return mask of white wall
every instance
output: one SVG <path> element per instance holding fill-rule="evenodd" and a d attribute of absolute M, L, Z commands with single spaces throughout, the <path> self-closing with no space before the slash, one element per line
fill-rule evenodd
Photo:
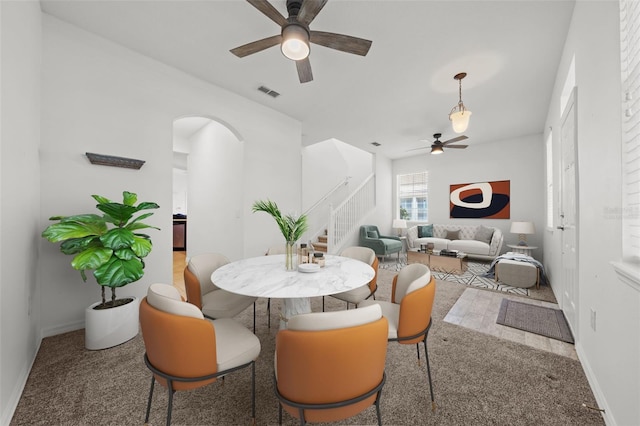
<path fill-rule="evenodd" d="M 243 161 L 244 145 L 231 131 L 218 122 L 211 121 L 190 138 L 190 151 L 188 157 L 188 174 L 187 197 L 190 207 L 187 225 L 187 257 L 205 253 L 220 253 L 232 260 L 237 260 L 243 257 L 243 240 L 237 236 L 243 229 L 243 209 L 242 184 L 244 173 Z"/>
<path fill-rule="evenodd" d="M 0 36 L 1 46 L 0 87 L 2 103 L 0 114 L 0 254 L 0 425 L 8 424 L 17 404 L 39 345 L 39 293 L 37 289 L 37 275 L 38 247 L 40 240 L 40 173 L 38 167 L 38 149 L 40 134 L 41 49 L 41 16 L 38 2 L 13 2 L 1 1 L 0 6 Z"/>
<path fill-rule="evenodd" d="M 578 202 L 579 218 L 578 243 L 579 289 L 576 349 L 607 422 L 612 425 L 640 425 L 640 302 L 640 294 L 617 278 L 609 262 L 621 259 L 621 218 L 612 212 L 621 211 L 621 109 L 619 23 L 618 2 L 608 1 L 576 2 L 573 18 L 558 71 L 546 125 L 553 127 L 554 159 L 556 173 L 554 179 L 558 182 L 560 147 L 559 143 L 560 115 L 559 107 L 562 90 L 571 60 L 574 55 L 577 92 L 578 177 Z M 552 276 L 561 276 L 561 233 L 556 230 L 546 231 L 544 244 L 548 270 Z M 597 314 L 595 331 L 590 325 L 591 309 Z"/>
<path fill-rule="evenodd" d="M 261 254 L 271 237 L 279 232 L 274 224 L 261 217 L 251 215 L 250 206 L 254 199 L 271 196 L 280 200 L 284 207 L 300 209 L 300 122 L 223 90 L 43 14 L 43 66 L 46 71 L 43 78 L 41 171 L 42 175 L 42 211 L 39 229 L 44 228 L 50 215 L 93 211 L 95 203 L 90 196 L 95 193 L 117 199 L 123 190 L 135 191 L 141 200 L 157 202 L 161 206 L 147 222 L 163 228 L 158 232 L 150 232 L 155 250 L 148 256 L 145 278 L 118 290 L 121 295 L 143 295 L 151 282 L 172 282 L 172 197 L 173 123 L 177 118 L 196 115 L 215 118 L 232 126 L 244 141 L 244 176 L 241 182 L 229 183 L 230 189 L 243 195 L 240 214 L 244 229 L 226 229 L 225 238 L 232 237 L 244 243 L 244 255 Z M 99 289 L 91 276 L 85 285 L 68 265 L 71 259 L 59 253 L 57 246 L 42 240 L 40 270 L 43 281 L 42 329 L 45 335 L 82 327 L 84 308 L 99 297 Z M 139 170 L 90 165 L 84 155 L 86 151 L 143 159 L 147 163 Z"/>
<path fill-rule="evenodd" d="M 428 201 L 429 205 L 428 222 L 438 223 L 480 224 L 500 228 L 504 234 L 503 252 L 508 250 L 505 244 L 516 244 L 519 236 L 509 233 L 511 221 L 533 221 L 536 228 L 536 234 L 527 236 L 528 245 L 540 247 L 533 251 L 533 257 L 542 261 L 544 254 L 541 249 L 544 226 L 544 179 L 545 175 L 544 160 L 544 144 L 541 134 L 475 145 L 470 138 L 468 148 L 463 150 L 447 150 L 441 155 L 424 154 L 393 161 L 393 188 L 394 216 L 397 209 L 397 187 L 395 181 L 395 175 L 428 171 Z M 449 193 L 451 184 L 458 184 L 501 180 L 510 180 L 510 219 L 449 219 Z"/>

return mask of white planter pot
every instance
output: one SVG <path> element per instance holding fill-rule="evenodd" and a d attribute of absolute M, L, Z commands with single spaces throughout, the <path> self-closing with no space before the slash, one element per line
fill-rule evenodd
<path fill-rule="evenodd" d="M 128 304 L 108 309 L 98 310 L 92 309 L 102 302 L 97 302 L 88 307 L 85 312 L 85 347 L 89 350 L 97 350 L 109 348 L 123 343 L 133 338 L 138 334 L 139 326 L 139 306 L 140 300 L 136 297 L 131 296 L 134 300 Z"/>

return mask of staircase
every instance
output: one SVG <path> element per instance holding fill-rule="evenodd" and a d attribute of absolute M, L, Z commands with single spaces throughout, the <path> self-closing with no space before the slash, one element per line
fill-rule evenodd
<path fill-rule="evenodd" d="M 316 240 L 311 243 L 315 251 L 327 253 L 328 251 L 328 238 L 327 231 L 325 228 L 324 234 L 318 236 Z"/>
<path fill-rule="evenodd" d="M 330 205 L 329 213 L 324 230 L 317 233 L 316 236 L 311 238 L 314 250 L 330 254 L 338 253 L 353 234 L 353 232 L 357 232 L 362 221 L 366 216 L 376 205 L 375 198 L 375 175 L 372 174 L 336 208 Z"/>

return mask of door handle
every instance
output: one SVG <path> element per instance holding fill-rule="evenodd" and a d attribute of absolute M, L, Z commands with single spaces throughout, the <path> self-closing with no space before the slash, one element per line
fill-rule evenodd
<path fill-rule="evenodd" d="M 562 230 L 566 229 L 565 228 L 564 226 L 557 226 L 557 229 Z"/>

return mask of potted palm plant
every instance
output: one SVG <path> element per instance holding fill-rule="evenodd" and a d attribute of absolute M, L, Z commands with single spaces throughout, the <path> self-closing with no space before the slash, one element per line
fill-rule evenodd
<path fill-rule="evenodd" d="M 91 269 L 97 282 L 101 287 L 102 300 L 85 309 L 85 346 L 89 349 L 102 349 L 120 344 L 134 337 L 138 332 L 138 300 L 134 297 L 116 299 L 116 289 L 141 279 L 144 274 L 144 258 L 152 251 L 152 243 L 149 236 L 138 231 L 149 228 L 160 229 L 142 222 L 154 213 L 148 212 L 138 215 L 142 211 L 159 208 L 158 204 L 151 202 L 142 202 L 136 205 L 138 196 L 134 193 L 124 191 L 122 203 L 114 202 L 102 196 L 91 195 L 99 203 L 95 206 L 102 214 L 82 214 L 70 216 L 54 216 L 49 219 L 57 222 L 48 226 L 41 235 L 52 243 L 60 243 L 61 253 L 74 256 L 70 265 L 80 272 L 83 282 L 87 280 L 86 271 Z M 105 292 L 108 286 L 111 290 L 111 297 L 108 301 Z"/>
<path fill-rule="evenodd" d="M 287 270 L 295 270 L 296 266 L 293 260 L 293 254 L 295 253 L 296 243 L 308 229 L 307 216 L 303 214 L 297 217 L 290 214 L 283 215 L 275 202 L 268 200 L 264 201 L 260 200 L 253 203 L 252 211 L 257 212 L 259 211 L 268 213 L 273 217 L 280 229 L 286 241 L 285 266 Z"/>

